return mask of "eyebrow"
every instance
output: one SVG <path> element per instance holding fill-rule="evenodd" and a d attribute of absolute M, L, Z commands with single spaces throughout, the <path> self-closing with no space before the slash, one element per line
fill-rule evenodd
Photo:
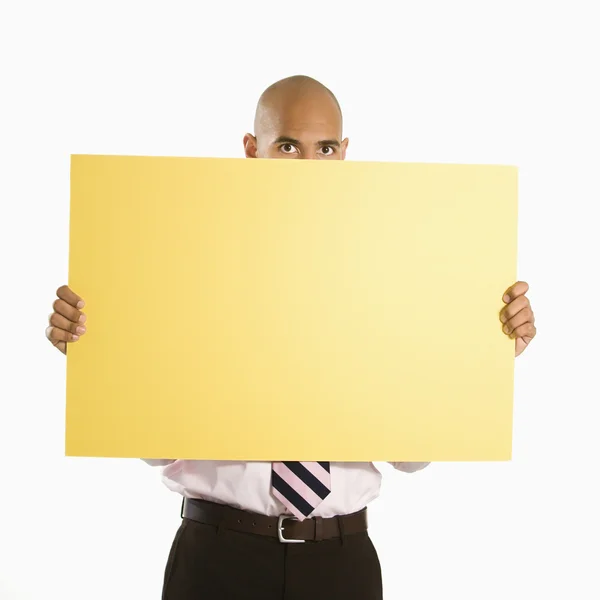
<path fill-rule="evenodd" d="M 319 145 L 324 146 L 333 146 L 338 148 L 340 147 L 340 143 L 336 140 L 322 140 L 318 142 Z"/>
<path fill-rule="evenodd" d="M 298 146 L 302 143 L 297 139 L 286 136 L 279 136 L 274 142 L 275 144 L 286 143 L 292 144 Z M 341 143 L 336 140 L 330 139 L 332 140 L 321 140 L 316 143 L 320 146 L 333 146 L 339 148 Z"/>
<path fill-rule="evenodd" d="M 273 142 L 276 144 L 283 143 L 287 143 L 295 145 L 301 145 L 300 141 L 296 139 L 290 137 L 284 136 L 280 136 Z"/>

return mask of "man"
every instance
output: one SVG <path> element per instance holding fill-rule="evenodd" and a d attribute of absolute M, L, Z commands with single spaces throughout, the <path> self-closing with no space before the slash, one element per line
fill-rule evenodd
<path fill-rule="evenodd" d="M 379 495 L 381 476 L 372 463 L 260 463 L 172 460 L 146 460 L 151 464 L 164 467 L 163 480 L 169 488 L 183 496 L 182 523 L 175 536 L 165 572 L 163 598 L 167 600 L 239 600 L 253 598 L 265 600 L 378 600 L 382 598 L 381 570 L 376 552 L 367 533 L 366 506 Z M 282 80 L 269 87 L 259 99 L 253 133 L 244 137 L 245 155 L 249 158 L 340 160 L 345 158 L 348 140 L 342 138 L 342 114 L 334 94 L 312 78 L 296 76 Z M 69 343 L 75 342 L 87 331 L 83 300 L 67 287 L 61 287 L 46 336 L 65 354 Z M 516 355 L 520 354 L 535 335 L 534 317 L 527 298 L 528 284 L 519 281 L 506 292 L 500 318 L 504 332 L 515 340 Z M 429 463 L 392 463 L 399 471 L 416 472 Z"/>

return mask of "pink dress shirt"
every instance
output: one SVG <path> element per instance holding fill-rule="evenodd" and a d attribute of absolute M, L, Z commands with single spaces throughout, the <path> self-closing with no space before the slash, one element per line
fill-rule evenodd
<path fill-rule="evenodd" d="M 162 475 L 163 483 L 171 490 L 185 497 L 198 498 L 269 516 L 277 516 L 290 513 L 284 507 L 271 493 L 271 462 L 241 462 L 143 459 L 146 463 L 163 468 Z M 332 492 L 312 515 L 325 518 L 350 514 L 361 510 L 379 496 L 381 481 L 381 473 L 373 463 L 339 463 L 331 462 Z M 414 472 L 422 469 L 431 463 L 425 462 L 391 462 L 395 469 L 406 472 Z"/>

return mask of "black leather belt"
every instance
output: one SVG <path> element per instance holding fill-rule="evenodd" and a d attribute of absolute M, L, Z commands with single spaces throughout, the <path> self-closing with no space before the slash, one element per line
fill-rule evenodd
<path fill-rule="evenodd" d="M 181 515 L 183 519 L 188 519 L 208 525 L 229 529 L 240 532 L 266 536 L 279 539 L 281 543 L 302 543 L 308 541 L 316 542 L 366 532 L 368 528 L 367 509 L 349 515 L 330 518 L 323 518 L 317 517 L 299 521 L 285 514 L 279 517 L 269 517 L 206 501 L 186 498 L 183 502 Z"/>

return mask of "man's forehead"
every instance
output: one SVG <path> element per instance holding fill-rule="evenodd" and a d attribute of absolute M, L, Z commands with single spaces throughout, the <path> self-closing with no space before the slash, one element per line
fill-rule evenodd
<path fill-rule="evenodd" d="M 338 125 L 330 122 L 322 121 L 287 122 L 283 119 L 282 121 L 267 129 L 268 133 L 270 137 L 288 137 L 297 139 L 301 141 L 316 141 L 324 139 L 337 139 L 341 137 Z"/>
<path fill-rule="evenodd" d="M 271 118 L 261 120 L 261 129 L 263 134 L 267 135 L 271 138 L 288 137 L 297 139 L 304 142 L 317 141 L 325 139 L 336 139 L 339 141 L 341 137 L 341 123 L 339 118 L 334 114 L 330 115 L 324 114 L 310 114 L 301 116 L 288 113 L 276 113 L 270 115 Z"/>
<path fill-rule="evenodd" d="M 307 94 L 301 94 L 297 95 L 289 94 L 279 96 L 264 104 L 257 115 L 257 134 L 266 134 L 272 137 L 287 136 L 308 139 L 322 139 L 341 138 L 342 123 L 341 114 L 334 98 L 329 94 L 320 91 Z"/>

